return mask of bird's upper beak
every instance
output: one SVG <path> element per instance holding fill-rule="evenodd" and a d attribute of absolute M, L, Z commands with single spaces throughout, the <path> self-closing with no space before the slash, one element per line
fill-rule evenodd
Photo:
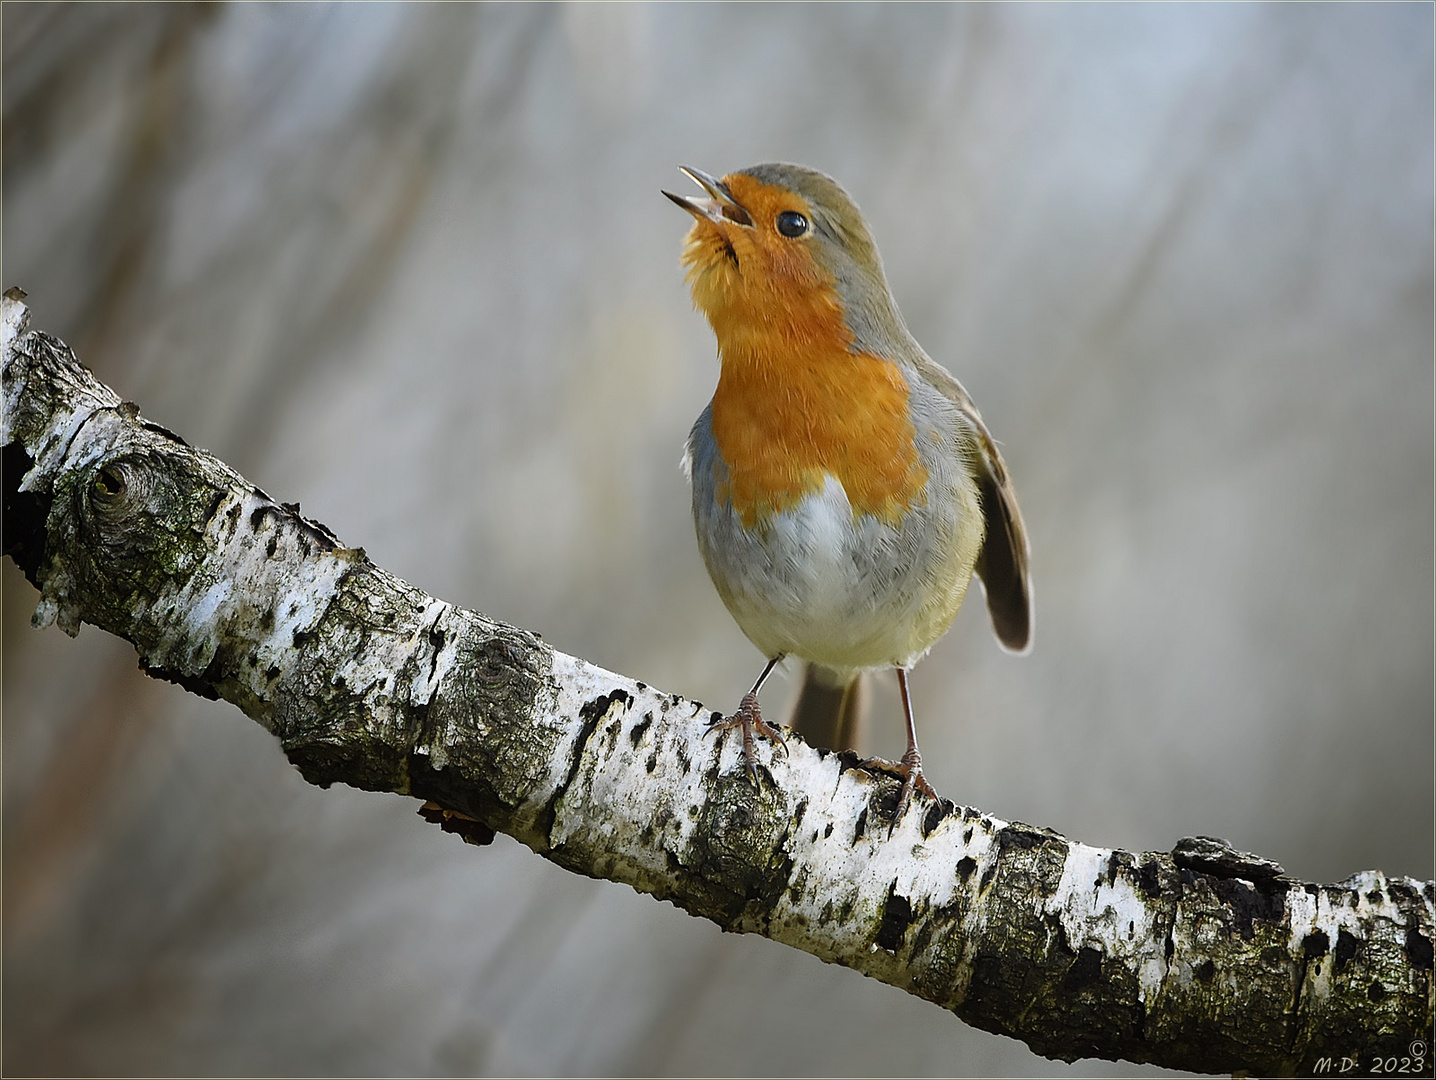
<path fill-rule="evenodd" d="M 693 198 L 676 195 L 665 190 L 664 195 L 697 218 L 709 220 L 716 223 L 726 221 L 745 227 L 752 227 L 752 218 L 742 205 L 734 198 L 727 185 L 720 180 L 699 170 L 681 165 L 679 169 L 701 186 L 709 198 Z"/>

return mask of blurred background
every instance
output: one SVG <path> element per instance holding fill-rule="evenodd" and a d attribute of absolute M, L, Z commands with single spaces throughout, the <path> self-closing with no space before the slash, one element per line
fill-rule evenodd
<path fill-rule="evenodd" d="M 1181 835 L 1215 834 L 1323 882 L 1366 868 L 1432 877 L 1432 9 L 1429 5 L 925 6 L 4 5 L 3 10 L 3 284 L 27 288 L 35 327 L 60 335 L 115 390 L 426 591 L 537 631 L 558 648 L 721 709 L 732 708 L 762 663 L 723 609 L 697 555 L 678 455 L 718 375 L 712 333 L 692 308 L 677 261 L 688 219 L 658 192 L 685 189 L 679 163 L 721 173 L 764 160 L 791 159 L 830 171 L 861 202 L 914 335 L 966 384 L 1003 446 L 1032 536 L 1037 612 L 1035 651 L 1019 659 L 997 649 L 980 600 L 969 605 L 912 680 L 928 776 L 951 799 L 1100 845 L 1167 851 Z M 77 639 L 27 626 L 37 595 L 4 563 L 4 1067 L 6 1074 L 619 1074 L 1152 1075 L 1122 1064 L 1049 1062 L 906 995 L 761 939 L 732 936 L 621 886 L 569 876 L 506 838 L 480 851 L 420 821 L 412 799 L 305 785 L 269 735 L 234 709 L 141 677 L 132 648 L 87 626 Z M 896 689 L 878 683 L 868 751 L 901 753 Z M 775 714 L 796 689 L 791 678 L 764 693 Z"/>

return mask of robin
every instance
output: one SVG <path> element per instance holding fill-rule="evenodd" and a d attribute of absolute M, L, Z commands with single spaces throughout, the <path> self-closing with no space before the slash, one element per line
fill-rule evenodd
<path fill-rule="evenodd" d="M 906 675 L 953 623 L 974 572 L 982 579 L 996 637 L 1007 650 L 1023 653 L 1029 647 L 1032 617 L 1028 543 L 1014 490 L 1001 455 L 971 399 L 954 377 L 928 357 L 908 330 L 889 289 L 877 249 L 855 201 L 830 177 L 800 165 L 768 162 L 718 178 L 684 166 L 707 197 L 665 195 L 695 218 L 681 255 L 696 307 L 709 319 L 717 339 L 721 370 L 715 393 L 691 431 L 685 456 L 699 548 L 717 591 L 744 633 L 767 658 L 767 665 L 732 717 L 714 722 L 719 730 L 741 726 L 747 771 L 755 776 L 753 731 L 783 742 L 762 717 L 757 695 L 773 668 L 787 656 L 806 662 L 793 726 L 812 742 L 841 750 L 854 747 L 863 672 L 895 668 L 906 721 L 907 749 L 895 770 L 904 778 L 895 822 L 917 790 L 935 796 L 923 774 Z"/>

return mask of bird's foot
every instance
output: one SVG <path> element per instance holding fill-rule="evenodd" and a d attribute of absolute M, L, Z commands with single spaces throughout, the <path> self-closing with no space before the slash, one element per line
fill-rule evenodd
<path fill-rule="evenodd" d="M 934 800 L 938 797 L 935 791 L 926 779 L 922 771 L 920 752 L 913 746 L 904 755 L 900 764 L 900 770 L 905 778 L 897 809 L 894 816 L 894 823 L 902 817 L 910 802 L 915 788 Z"/>
<path fill-rule="evenodd" d="M 773 740 L 788 754 L 786 743 L 779 732 L 763 719 L 757 695 L 751 691 L 742 698 L 736 713 L 728 717 L 714 719 L 705 733 L 741 727 L 745 768 L 751 782 L 757 786 L 756 756 L 754 749 L 754 731 Z"/>
<path fill-rule="evenodd" d="M 895 763 L 879 758 L 869 759 L 863 762 L 864 767 L 875 768 L 904 778 L 897 807 L 890 826 L 890 835 L 908 807 L 915 789 L 936 800 L 938 796 L 923 774 L 920 753 L 916 747 L 910 747 L 899 763 Z"/>

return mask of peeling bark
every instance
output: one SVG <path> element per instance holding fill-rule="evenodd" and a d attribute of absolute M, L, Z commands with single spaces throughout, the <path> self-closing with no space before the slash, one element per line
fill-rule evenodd
<path fill-rule="evenodd" d="M 1170 853 L 1136 853 L 1085 846 L 1054 833 L 920 796 L 889 835 L 899 781 L 790 736 L 787 757 L 760 743 L 759 785 L 746 780 L 737 737 L 704 738 L 710 714 L 700 706 L 553 650 L 532 634 L 433 598 L 384 571 L 290 504 L 278 503 L 219 461 L 151 422 L 93 378 L 60 340 L 30 331 L 22 293 L 3 299 L 5 549 L 42 594 L 33 622 L 76 633 L 83 620 L 133 642 L 147 673 L 233 703 L 272 732 L 308 781 L 403 793 L 436 804 L 430 820 L 477 819 L 467 838 L 483 841 L 492 827 L 575 872 L 624 882 L 734 931 L 760 933 L 917 994 L 977 1026 L 1021 1039 L 1038 1053 L 1067 1060 L 1091 1056 L 1213 1072 L 1341 1074 L 1341 1060 L 1405 1059 L 1408 1072 L 1431 1075 L 1433 884 L 1368 871 L 1331 886 L 1289 881 L 1276 864 L 1208 838 L 1186 838 Z"/>

